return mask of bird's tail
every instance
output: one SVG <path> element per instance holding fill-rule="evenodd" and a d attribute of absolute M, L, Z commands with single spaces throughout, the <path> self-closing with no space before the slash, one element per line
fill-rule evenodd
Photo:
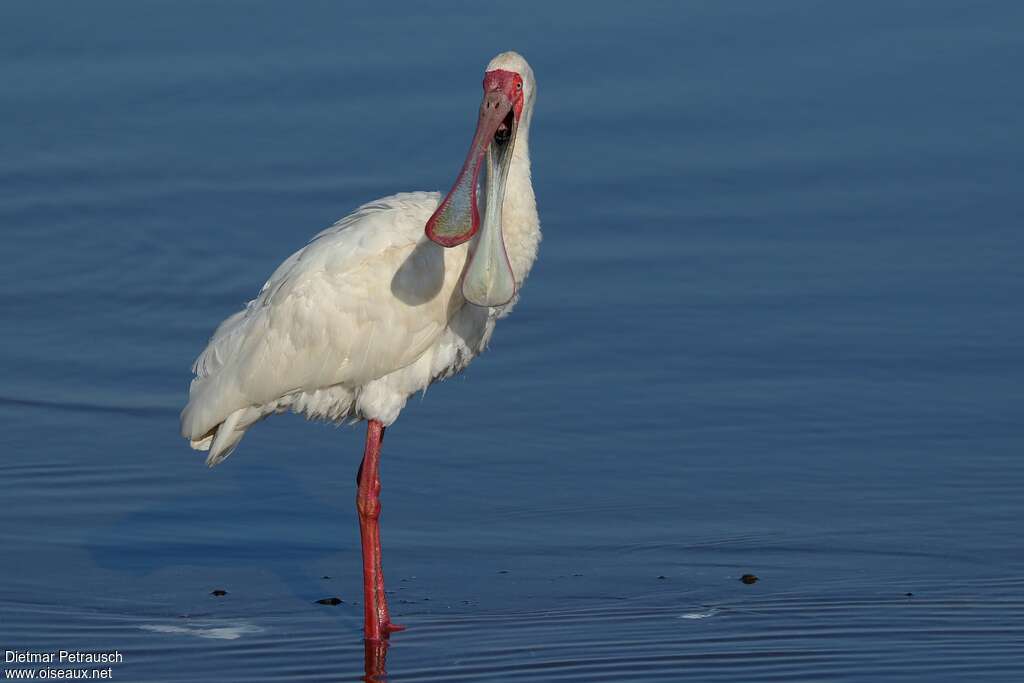
<path fill-rule="evenodd" d="M 221 423 L 213 428 L 198 440 L 190 440 L 190 445 L 194 449 L 208 452 L 206 463 L 211 468 L 219 464 L 231 454 L 243 437 L 247 428 L 252 423 L 242 423 L 241 419 L 246 412 L 245 408 L 233 412 Z"/>

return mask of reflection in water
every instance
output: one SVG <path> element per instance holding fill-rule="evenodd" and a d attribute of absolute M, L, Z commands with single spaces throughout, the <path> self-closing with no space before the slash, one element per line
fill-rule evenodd
<path fill-rule="evenodd" d="M 245 635 L 259 633 L 265 629 L 246 623 L 241 623 L 227 626 L 210 623 L 194 623 L 187 625 L 153 624 L 144 624 L 138 627 L 142 630 L 160 633 L 187 635 L 210 639 L 235 640 Z"/>
<path fill-rule="evenodd" d="M 390 642 L 386 639 L 380 640 L 364 640 L 364 668 L 365 674 L 363 680 L 369 683 L 373 683 L 386 680 L 386 661 L 387 649 Z"/>

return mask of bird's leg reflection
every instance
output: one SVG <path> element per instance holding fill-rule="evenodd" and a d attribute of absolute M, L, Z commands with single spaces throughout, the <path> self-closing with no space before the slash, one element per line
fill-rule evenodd
<path fill-rule="evenodd" d="M 363 680 L 368 683 L 374 683 L 386 681 L 386 660 L 387 650 L 389 643 L 387 639 L 371 640 L 364 640 L 364 663 L 365 675 Z"/>

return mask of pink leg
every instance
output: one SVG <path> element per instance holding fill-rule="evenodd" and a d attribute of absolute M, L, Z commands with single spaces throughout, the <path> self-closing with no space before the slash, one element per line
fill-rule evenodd
<path fill-rule="evenodd" d="M 379 641 L 388 637 L 392 632 L 401 630 L 405 627 L 391 623 L 385 594 L 381 558 L 379 519 L 381 508 L 379 497 L 381 487 L 379 475 L 380 452 L 385 428 L 380 421 L 370 420 L 367 424 L 367 434 L 363 461 L 361 466 L 356 500 L 359 516 L 363 563 L 364 595 L 364 634 L 367 641 Z"/>

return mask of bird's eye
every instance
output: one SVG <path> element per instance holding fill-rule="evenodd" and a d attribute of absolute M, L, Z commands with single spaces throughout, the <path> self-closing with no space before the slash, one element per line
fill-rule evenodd
<path fill-rule="evenodd" d="M 517 82 L 516 85 L 517 92 L 522 90 L 522 82 Z"/>

